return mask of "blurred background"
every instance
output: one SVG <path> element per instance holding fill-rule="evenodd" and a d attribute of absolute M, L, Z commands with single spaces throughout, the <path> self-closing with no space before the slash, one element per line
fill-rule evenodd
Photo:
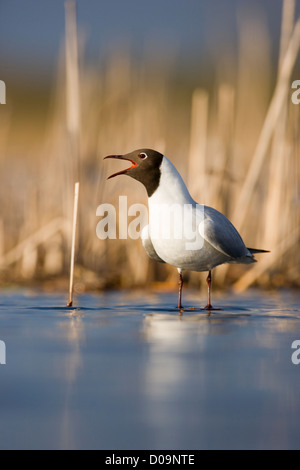
<path fill-rule="evenodd" d="M 106 182 L 106 176 L 122 167 L 102 158 L 107 155 L 127 152 L 140 147 L 149 147 L 161 151 L 176 165 L 196 200 L 214 207 L 227 215 L 240 232 L 247 246 L 272 250 L 270 254 L 256 256 L 260 261 L 252 266 L 226 265 L 214 270 L 214 283 L 220 287 L 231 286 L 240 292 L 252 284 L 268 288 L 300 286 L 300 126 L 300 105 L 291 103 L 292 82 L 300 78 L 300 3 L 293 0 L 199 0 L 105 1 L 89 0 L 40 2 L 36 0 L 0 0 L 0 79 L 6 83 L 6 105 L 0 105 L 0 283 L 4 286 L 19 284 L 38 285 L 54 289 L 67 287 L 69 270 L 74 183 L 80 181 L 80 191 L 74 288 L 77 293 L 95 289 L 137 287 L 174 288 L 177 282 L 177 269 L 149 261 L 139 240 L 99 240 L 96 235 L 98 205 L 104 203 L 118 204 L 118 195 L 128 195 L 128 204 L 147 202 L 144 187 L 123 176 Z M 205 286 L 205 273 L 186 273 L 186 281 L 192 286 Z"/>

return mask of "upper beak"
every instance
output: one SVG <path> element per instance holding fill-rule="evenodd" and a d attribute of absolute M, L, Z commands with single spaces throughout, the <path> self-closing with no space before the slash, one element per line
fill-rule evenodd
<path fill-rule="evenodd" d="M 112 178 L 118 175 L 124 174 L 129 170 L 136 167 L 137 165 L 137 163 L 135 161 L 125 157 L 122 155 L 110 155 L 103 158 L 106 159 L 110 158 L 113 159 L 119 159 L 129 161 L 132 163 L 132 166 L 126 169 L 113 174 L 106 179 L 108 179 Z"/>

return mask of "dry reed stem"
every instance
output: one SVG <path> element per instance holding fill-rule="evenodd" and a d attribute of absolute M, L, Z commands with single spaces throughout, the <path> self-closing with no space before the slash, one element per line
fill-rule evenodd
<path fill-rule="evenodd" d="M 55 234 L 60 231 L 67 234 L 69 229 L 69 225 L 65 219 L 61 217 L 58 217 L 53 220 L 38 230 L 33 234 L 29 236 L 12 249 L 0 257 L 0 265 L 2 269 L 13 263 L 19 260 L 22 256 L 24 251 L 28 245 L 37 247 L 40 244 L 46 241 L 50 238 Z"/>
<path fill-rule="evenodd" d="M 224 83 L 221 83 L 218 90 L 217 125 L 219 142 L 218 155 L 213 171 L 216 175 L 211 196 L 214 200 L 210 199 L 210 204 L 222 212 L 227 216 L 230 211 L 230 203 L 232 200 L 232 195 L 231 191 L 232 185 L 231 176 L 232 164 L 231 160 L 232 156 L 232 146 L 234 122 L 235 91 L 234 88 Z M 214 281 L 220 284 L 223 284 L 230 265 L 226 264 L 216 269 L 214 275 Z"/>
<path fill-rule="evenodd" d="M 74 199 L 73 217 L 72 236 L 71 256 L 70 265 L 70 272 L 69 295 L 69 300 L 67 306 L 72 306 L 73 300 L 73 283 L 74 273 L 75 251 L 76 238 L 77 218 L 78 210 L 79 188 L 79 182 L 75 182 Z"/>
<path fill-rule="evenodd" d="M 282 218 L 284 211 L 284 187 L 286 182 L 284 177 L 285 169 L 289 157 L 285 143 L 286 108 L 284 107 L 281 118 L 276 129 L 276 133 L 274 136 L 270 161 L 269 163 L 268 192 L 264 206 L 265 217 L 264 220 L 265 227 L 263 238 L 261 242 L 262 246 L 266 246 L 272 251 L 274 246 L 276 246 L 282 236 L 279 230 L 274 229 L 278 224 L 282 223 Z"/>
<path fill-rule="evenodd" d="M 76 16 L 76 1 L 72 0 L 65 1 L 66 39 L 66 122 L 69 136 L 70 152 L 70 166 L 69 170 L 71 178 L 73 177 L 77 180 L 79 177 L 79 154 L 80 118 L 80 94 L 79 75 L 78 52 L 77 17 Z M 79 183 L 78 180 L 75 184 L 73 212 L 73 222 L 71 248 L 70 273 L 69 292 L 69 300 L 67 306 L 71 306 L 73 302 L 73 283 L 74 273 L 75 251 L 78 206 L 79 188 Z"/>
<path fill-rule="evenodd" d="M 293 29 L 294 24 L 295 6 L 295 0 L 283 0 L 282 17 L 281 27 L 280 46 L 279 55 L 278 68 L 278 72 L 280 72 L 285 54 L 290 40 Z"/>
<path fill-rule="evenodd" d="M 234 88 L 222 82 L 218 89 L 217 124 L 219 143 L 219 147 L 216 155 L 213 160 L 215 162 L 214 167 L 212 170 L 214 174 L 216 174 L 215 182 L 212 186 L 212 193 L 215 197 L 215 201 L 214 206 L 227 215 L 229 212 L 230 190 L 232 181 L 231 178 L 231 169 L 232 145 L 234 121 L 234 115 L 235 93 Z"/>
<path fill-rule="evenodd" d="M 196 201 L 203 201 L 205 204 L 206 162 L 207 127 L 208 115 L 208 94 L 205 90 L 197 89 L 193 91 L 192 100 L 191 118 L 190 135 L 190 140 L 188 160 L 188 185 L 192 195 Z"/>
<path fill-rule="evenodd" d="M 260 173 L 270 142 L 273 133 L 289 89 L 289 83 L 292 71 L 296 60 L 300 45 L 300 20 L 298 20 L 295 27 L 285 55 L 282 61 L 282 65 L 276 86 L 263 126 L 250 166 L 235 209 L 233 220 L 240 230 L 248 214 L 248 210 L 256 183 L 259 178 Z"/>
<path fill-rule="evenodd" d="M 69 0 L 65 2 L 65 12 L 66 46 L 66 84 L 67 82 L 66 91 L 67 129 L 73 135 L 78 136 L 80 125 L 80 113 L 79 90 L 79 78 L 78 55 L 77 23 L 76 18 L 76 2 L 73 0 Z"/>
<path fill-rule="evenodd" d="M 0 218 L 0 260 L 4 254 L 4 225 L 3 220 L 4 219 Z"/>
<path fill-rule="evenodd" d="M 260 261 L 256 264 L 255 264 L 254 268 L 246 272 L 238 281 L 233 284 L 233 289 L 237 292 L 241 292 L 248 288 L 255 280 L 270 268 L 277 262 L 279 257 L 283 257 L 284 254 L 298 241 L 299 237 L 299 229 L 297 226 L 291 233 L 274 248 L 273 252 L 269 253 L 264 260 Z"/>
<path fill-rule="evenodd" d="M 283 7 L 278 78 L 275 90 L 258 144 L 251 165 L 244 187 L 244 192 L 241 196 L 238 207 L 242 212 L 242 204 L 248 204 L 261 168 L 272 133 L 276 127 L 276 132 L 273 137 L 273 146 L 269 163 L 268 194 L 264 204 L 265 214 L 264 218 L 265 222 L 264 244 L 273 252 L 251 269 L 234 284 L 234 289 L 240 291 L 244 290 L 251 284 L 264 272 L 275 263 L 282 259 L 282 255 L 296 242 L 299 235 L 299 230 L 295 229 L 290 237 L 290 225 L 284 216 L 288 214 L 292 219 L 291 204 L 293 198 L 290 179 L 292 168 L 287 162 L 291 163 L 291 150 L 287 146 L 286 141 L 287 109 L 286 92 L 289 87 L 289 80 L 299 49 L 300 42 L 299 21 L 293 31 L 295 0 L 285 0 Z M 240 226 L 245 219 L 246 209 L 239 219 Z"/>
<path fill-rule="evenodd" d="M 71 195 L 74 182 L 79 180 L 80 134 L 80 93 L 79 74 L 78 51 L 78 44 L 76 6 L 76 0 L 67 0 L 65 3 L 65 29 L 66 33 L 65 40 L 65 56 L 66 62 L 65 66 L 66 72 L 66 117 L 67 139 L 68 149 L 65 163 L 66 167 L 65 174 L 64 183 L 66 187 L 67 215 L 72 211 L 72 200 Z"/>
<path fill-rule="evenodd" d="M 287 140 L 286 131 L 288 112 L 287 102 L 284 101 L 273 138 L 272 145 L 271 158 L 269 164 L 268 193 L 265 205 L 265 230 L 263 238 L 263 246 L 267 246 L 272 250 L 279 242 L 283 235 L 281 230 L 274 230 L 274 228 L 282 218 L 283 213 L 285 213 L 285 194 L 290 191 L 290 184 L 285 189 L 286 177 L 285 172 L 287 167 L 291 172 L 291 167 L 286 164 L 290 153 L 287 148 Z M 279 58 L 278 65 L 278 75 L 279 75 L 293 30 L 294 24 L 295 0 L 284 0 L 283 3 L 281 29 Z"/>

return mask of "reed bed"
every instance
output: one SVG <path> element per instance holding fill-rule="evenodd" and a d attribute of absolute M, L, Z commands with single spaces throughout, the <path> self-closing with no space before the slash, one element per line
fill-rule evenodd
<path fill-rule="evenodd" d="M 115 153 L 125 153 L 139 147 L 150 147 L 161 151 L 173 161 L 187 183 L 194 198 L 221 211 L 233 221 L 248 246 L 271 250 L 270 254 L 257 256 L 259 262 L 252 266 L 227 265 L 215 269 L 215 285 L 232 285 L 240 291 L 253 284 L 265 287 L 300 286 L 300 164 L 300 107 L 291 103 L 291 87 L 300 47 L 300 20 L 294 17 L 294 0 L 284 0 L 283 7 L 281 38 L 277 72 L 272 65 L 269 35 L 265 24 L 259 19 L 251 16 L 240 19 L 240 32 L 237 56 L 228 79 L 223 79 L 220 70 L 211 80 L 210 86 L 194 85 L 187 79 L 177 79 L 179 64 L 158 60 L 145 54 L 143 62 L 136 62 L 126 48 L 117 50 L 99 64 L 85 62 L 83 43 L 74 49 L 74 38 L 77 34 L 74 6 L 69 5 L 66 10 L 73 20 L 66 24 L 66 42 L 59 57 L 56 83 L 45 91 L 38 107 L 34 108 L 28 102 L 20 106 L 20 96 L 27 93 L 15 87 L 15 94 L 11 92 L 11 102 L 0 115 L 0 203 L 0 280 L 2 284 L 17 283 L 42 283 L 46 286 L 67 286 L 70 255 L 74 182 L 80 180 L 80 191 L 74 288 L 76 292 L 92 289 L 154 285 L 165 288 L 177 282 L 175 268 L 157 264 L 148 259 L 139 240 L 99 240 L 96 235 L 97 218 L 96 209 L 100 203 L 109 203 L 118 207 L 118 195 L 128 195 L 128 205 L 137 202 L 147 204 L 145 191 L 142 186 L 125 177 L 106 181 L 107 175 L 115 169 L 114 161 L 103 161 L 104 156 Z M 199 285 L 206 276 L 190 273 L 187 278 L 191 285 Z"/>

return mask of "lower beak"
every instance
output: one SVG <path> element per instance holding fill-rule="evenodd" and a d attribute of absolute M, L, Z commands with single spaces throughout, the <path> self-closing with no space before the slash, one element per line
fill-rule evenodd
<path fill-rule="evenodd" d="M 109 179 L 122 174 L 126 174 L 129 170 L 136 167 L 137 165 L 137 163 L 136 162 L 125 157 L 121 155 L 110 155 L 104 158 L 105 159 L 119 159 L 127 161 L 130 161 L 132 164 L 132 166 L 126 169 L 113 174 L 106 179 Z"/>

